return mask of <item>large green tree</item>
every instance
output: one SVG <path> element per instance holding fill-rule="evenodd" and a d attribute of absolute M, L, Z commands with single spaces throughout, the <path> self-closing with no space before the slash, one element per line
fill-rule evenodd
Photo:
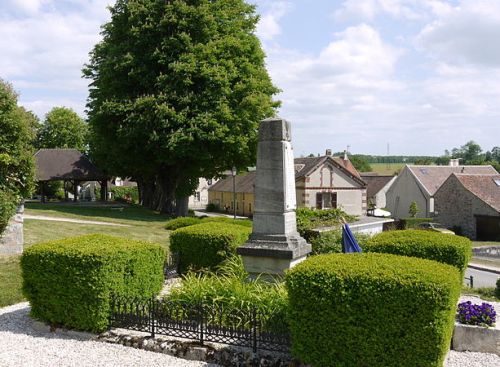
<path fill-rule="evenodd" d="M 17 105 L 17 95 L 13 90 L 11 85 L 0 79 L 0 198 L 0 235 L 6 226 L 10 217 L 14 214 L 16 206 L 21 198 L 29 196 L 33 188 L 33 177 L 34 167 L 32 154 L 33 131 L 32 121 L 29 113 Z"/>
<path fill-rule="evenodd" d="M 85 76 L 91 80 L 88 107 L 91 132 L 91 153 L 93 158 L 110 173 L 122 176 L 130 176 L 138 181 L 143 204 L 165 212 L 173 212 L 176 197 L 185 197 L 196 187 L 199 177 L 214 177 L 230 167 L 244 168 L 255 163 L 256 137 L 259 120 L 274 115 L 278 103 L 271 98 L 278 91 L 271 81 L 265 68 L 263 51 L 254 31 L 258 20 L 254 7 L 241 0 L 127 0 L 118 0 L 111 9 L 111 21 L 103 26 L 103 40 L 92 50 L 90 61 L 83 71 Z"/>
<path fill-rule="evenodd" d="M 83 119 L 72 109 L 64 107 L 54 107 L 51 111 L 46 114 L 43 124 L 39 127 L 38 132 L 37 144 L 38 148 L 74 148 L 84 152 L 87 148 L 87 140 L 88 130 L 87 125 Z"/>

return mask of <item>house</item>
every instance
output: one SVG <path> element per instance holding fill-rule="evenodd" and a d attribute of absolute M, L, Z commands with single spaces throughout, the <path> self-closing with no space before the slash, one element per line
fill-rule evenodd
<path fill-rule="evenodd" d="M 354 215 L 362 215 L 366 213 L 366 185 L 346 155 L 342 157 L 332 157 L 331 150 L 327 150 L 326 155 L 318 157 L 295 158 L 295 174 L 297 206 L 322 209 L 331 208 L 341 208 L 349 214 Z M 255 172 L 249 172 L 243 175 L 239 175 L 234 178 L 234 186 L 236 194 L 236 211 L 238 215 L 252 215 L 254 204 L 254 193 Z M 209 202 L 225 209 L 229 212 L 233 212 L 233 178 L 229 177 L 214 184 L 209 190 Z"/>
<path fill-rule="evenodd" d="M 449 166 L 411 165 L 406 165 L 401 171 L 394 182 L 388 190 L 386 196 L 386 208 L 392 213 L 393 217 L 398 219 L 409 217 L 409 208 L 412 202 L 416 202 L 419 211 L 416 216 L 422 218 L 426 218 L 434 216 L 435 208 L 435 193 L 451 174 L 455 173 L 460 174 L 497 174 L 496 170 L 490 165 L 478 166 L 460 166 L 456 160 L 451 160 Z"/>
<path fill-rule="evenodd" d="M 437 218 L 439 222 L 448 227 L 459 227 L 462 234 L 472 239 L 500 241 L 500 174 L 487 175 L 481 174 L 460 174 L 452 173 L 436 192 L 434 196 L 436 201 L 435 209 Z"/>
<path fill-rule="evenodd" d="M 382 175 L 375 173 L 369 172 L 365 172 L 360 175 L 362 179 L 367 185 L 367 198 L 368 208 L 386 208 L 386 194 L 389 189 L 396 179 L 397 176 L 393 175 Z"/>
<path fill-rule="evenodd" d="M 206 209 L 208 202 L 208 189 L 218 180 L 212 179 L 199 178 L 199 183 L 197 188 L 194 194 L 189 197 L 188 208 L 193 210 Z"/>

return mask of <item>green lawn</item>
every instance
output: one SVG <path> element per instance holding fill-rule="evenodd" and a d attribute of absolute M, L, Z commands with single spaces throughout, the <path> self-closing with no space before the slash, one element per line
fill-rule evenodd
<path fill-rule="evenodd" d="M 169 243 L 169 232 L 164 227 L 167 217 L 138 206 L 117 207 L 103 206 L 85 206 L 62 204 L 52 204 L 26 203 L 25 214 L 36 215 L 116 223 L 128 225 L 126 227 L 85 224 L 29 219 L 25 219 L 24 226 L 25 248 L 40 242 L 93 233 L 98 233 L 158 243 L 168 249 Z M 20 256 L 0 256 L 0 308 L 5 306 L 23 301 L 21 290 L 21 272 L 19 264 Z"/>
<path fill-rule="evenodd" d="M 21 270 L 19 264 L 19 256 L 0 256 L 0 307 L 3 307 L 20 302 L 24 300 L 21 290 L 22 279 L 21 278 Z"/>

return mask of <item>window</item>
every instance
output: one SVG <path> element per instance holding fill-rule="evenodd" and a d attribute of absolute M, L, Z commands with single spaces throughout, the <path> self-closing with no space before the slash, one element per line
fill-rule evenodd
<path fill-rule="evenodd" d="M 201 201 L 201 192 L 197 191 L 195 194 L 195 201 Z"/>
<path fill-rule="evenodd" d="M 333 193 L 331 193 L 331 208 L 337 208 L 338 203 L 337 200 L 338 200 L 337 197 L 337 193 L 335 192 Z"/>
<path fill-rule="evenodd" d="M 494 179 L 495 184 L 500 187 L 500 179 Z"/>
<path fill-rule="evenodd" d="M 207 181 L 207 185 L 210 185 L 208 186 L 212 185 L 212 179 L 208 179 Z"/>
<path fill-rule="evenodd" d="M 236 209 L 239 210 L 239 202 L 236 202 Z"/>
<path fill-rule="evenodd" d="M 251 203 L 248 204 L 249 210 L 250 214 L 252 211 L 252 207 Z"/>
<path fill-rule="evenodd" d="M 323 207 L 323 200 L 322 193 L 317 193 L 316 196 L 316 208 L 318 209 L 322 209 Z"/>

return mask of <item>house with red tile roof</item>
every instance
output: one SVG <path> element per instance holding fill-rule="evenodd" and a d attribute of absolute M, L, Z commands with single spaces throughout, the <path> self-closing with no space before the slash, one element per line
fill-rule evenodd
<path fill-rule="evenodd" d="M 456 227 L 464 235 L 472 239 L 498 241 L 500 240 L 500 174 L 469 174 L 453 173 L 448 177 L 435 194 L 436 204 L 435 210 L 437 219 L 439 222 L 448 227 Z"/>
<path fill-rule="evenodd" d="M 335 157 L 331 155 L 331 151 L 327 150 L 325 156 L 297 158 L 294 160 L 295 168 L 296 196 L 297 206 L 321 209 L 336 208 L 341 208 L 347 213 L 353 215 L 366 215 L 367 204 L 366 197 L 366 184 L 348 158 L 346 154 L 342 157 Z M 255 175 L 255 171 L 235 176 L 236 202 L 236 211 L 238 215 L 253 215 L 253 198 Z M 227 208 L 228 212 L 233 213 L 233 185 L 232 176 L 219 181 L 208 189 L 209 195 L 209 202 L 223 208 Z"/>
<path fill-rule="evenodd" d="M 386 197 L 386 205 L 388 210 L 392 213 L 393 217 L 397 219 L 409 217 L 409 208 L 412 202 L 415 201 L 419 210 L 416 217 L 427 218 L 435 216 L 435 199 L 434 195 L 441 186 L 453 173 L 460 174 L 482 174 L 484 175 L 499 174 L 491 165 L 475 166 L 462 166 L 458 165 L 442 166 L 420 165 L 406 165 L 398 175 L 396 179 L 387 192 Z"/>

